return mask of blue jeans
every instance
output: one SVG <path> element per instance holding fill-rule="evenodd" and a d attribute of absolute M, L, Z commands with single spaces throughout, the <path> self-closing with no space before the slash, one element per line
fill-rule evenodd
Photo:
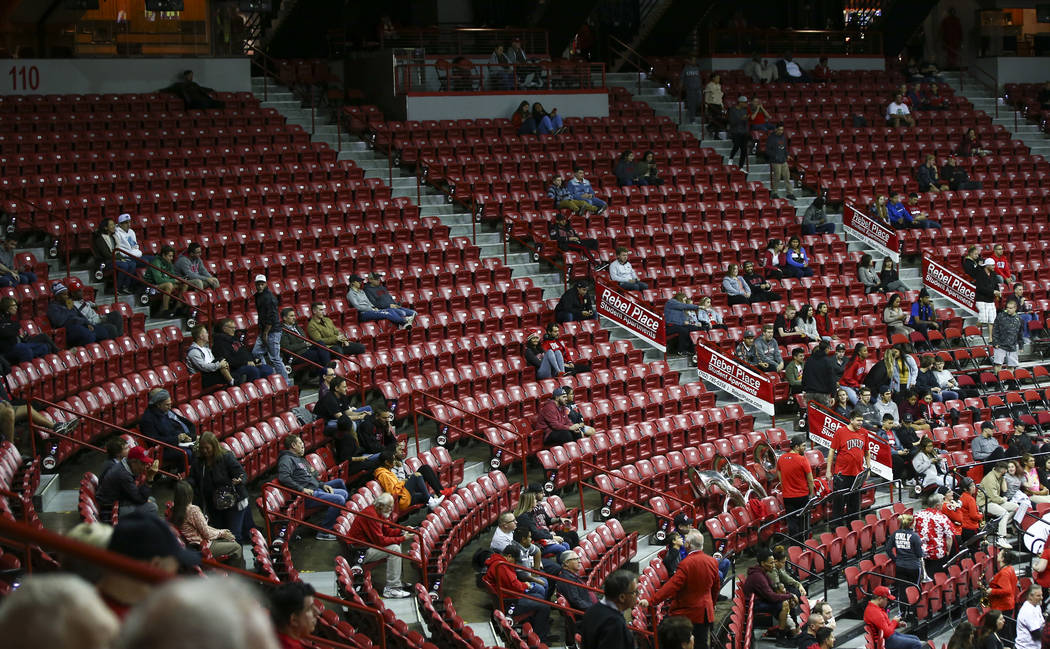
<path fill-rule="evenodd" d="M 274 373 L 274 369 L 268 365 L 263 364 L 257 365 L 245 365 L 236 369 L 233 373 L 236 382 L 241 383 L 250 382 L 260 378 L 266 377 Z"/>
<path fill-rule="evenodd" d="M 580 198 L 575 200 L 580 200 L 598 208 L 599 210 L 607 208 L 607 203 L 604 201 L 595 197 L 590 198 Z"/>
<path fill-rule="evenodd" d="M 114 263 L 120 271 L 126 271 L 117 273 L 117 287 L 121 289 L 129 288 L 137 283 L 136 272 L 138 265 L 136 262 L 127 260 L 119 260 Z"/>
<path fill-rule="evenodd" d="M 724 581 L 732 565 L 730 559 L 723 558 L 718 560 L 718 568 L 720 579 Z"/>
<path fill-rule="evenodd" d="M 33 342 L 18 342 L 5 356 L 11 364 L 18 364 L 30 361 L 30 360 L 47 355 L 51 350 L 46 344 Z"/>
<path fill-rule="evenodd" d="M 1018 313 L 1017 315 L 1021 319 L 1023 326 L 1022 331 L 1022 335 L 1025 340 L 1030 338 L 1029 322 L 1034 321 L 1038 322 L 1038 318 L 1034 314 L 1028 313 Z"/>
<path fill-rule="evenodd" d="M 332 487 L 333 491 L 329 493 L 322 489 L 315 490 L 313 496 L 326 502 L 332 503 L 339 506 L 344 506 L 349 495 L 346 489 L 345 482 L 341 479 L 336 479 L 323 483 L 323 486 L 327 486 Z M 332 528 L 339 515 L 341 510 L 336 507 L 329 507 L 324 520 L 322 526 L 328 529 Z"/>
<path fill-rule="evenodd" d="M 398 309 L 386 309 L 371 311 L 358 311 L 358 318 L 360 322 L 383 320 L 388 320 L 400 326 L 407 322 L 406 317 L 398 313 Z"/>
<path fill-rule="evenodd" d="M 891 635 L 884 638 L 886 649 L 920 649 L 924 643 L 917 637 L 913 635 L 896 632 Z"/>
<path fill-rule="evenodd" d="M 96 334 L 85 326 L 78 324 L 67 323 L 64 327 L 66 331 L 66 342 L 70 348 L 85 345 L 96 342 Z"/>
<path fill-rule="evenodd" d="M 635 281 L 633 282 L 619 282 L 620 288 L 630 291 L 643 291 L 648 289 L 648 285 L 646 283 L 639 281 Z"/>
<path fill-rule="evenodd" d="M 6 273 L 0 276 L 0 287 L 8 287 L 20 284 L 29 284 L 36 283 L 37 277 L 33 272 L 26 271 L 19 273 L 17 282 L 14 277 Z"/>
<path fill-rule="evenodd" d="M 561 374 L 565 372 L 563 356 L 560 350 L 549 350 L 544 353 L 540 367 L 536 370 L 536 375 L 538 379 L 544 379 L 551 378 L 557 374 Z"/>
<path fill-rule="evenodd" d="M 289 377 L 281 356 L 280 349 L 281 331 L 280 327 L 275 327 L 267 334 L 265 342 L 261 334 L 257 337 L 252 350 L 253 356 L 260 356 L 265 354 L 276 371 L 284 377 L 286 381 L 289 381 Z"/>

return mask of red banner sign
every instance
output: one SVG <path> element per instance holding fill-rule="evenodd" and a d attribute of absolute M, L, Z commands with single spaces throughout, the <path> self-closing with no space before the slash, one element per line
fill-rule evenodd
<path fill-rule="evenodd" d="M 896 263 L 900 263 L 900 252 L 901 244 L 897 232 L 889 225 L 882 222 L 859 210 L 852 204 L 847 202 L 843 214 L 843 227 L 845 232 L 859 239 L 884 255 L 889 257 Z"/>
<path fill-rule="evenodd" d="M 808 407 L 807 417 L 808 421 L 808 436 L 810 441 L 827 449 L 831 448 L 832 439 L 839 428 L 848 424 L 846 420 L 831 411 L 818 407 L 811 402 Z M 889 480 L 893 480 L 892 463 L 892 445 L 877 434 L 868 431 L 868 441 L 871 454 L 871 473 Z"/>
<path fill-rule="evenodd" d="M 774 416 L 774 383 L 769 377 L 742 364 L 737 361 L 702 343 L 698 343 L 696 347 L 700 378 L 715 385 L 743 401 L 752 405 L 770 416 Z"/>
<path fill-rule="evenodd" d="M 978 313 L 976 305 L 976 291 L 974 283 L 967 277 L 925 256 L 923 256 L 923 284 L 930 290 L 934 291 L 974 314 Z"/>
<path fill-rule="evenodd" d="M 625 292 L 622 292 L 596 281 L 596 309 L 599 316 L 607 318 L 645 340 L 662 351 L 666 351 L 666 335 L 663 315 L 653 310 L 653 308 Z"/>

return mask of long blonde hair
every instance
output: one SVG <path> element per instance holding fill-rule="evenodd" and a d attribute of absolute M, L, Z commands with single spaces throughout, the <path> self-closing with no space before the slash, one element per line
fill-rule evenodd
<path fill-rule="evenodd" d="M 530 491 L 527 491 L 521 495 L 518 503 L 513 512 L 516 517 L 524 513 L 530 512 L 535 508 L 537 501 L 535 493 Z"/>

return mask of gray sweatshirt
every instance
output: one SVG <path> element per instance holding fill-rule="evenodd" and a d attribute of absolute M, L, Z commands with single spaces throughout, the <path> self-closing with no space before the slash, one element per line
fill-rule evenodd
<path fill-rule="evenodd" d="M 347 299 L 351 307 L 355 308 L 359 311 L 376 311 L 375 307 L 368 298 L 366 293 L 362 290 L 349 289 L 347 295 Z"/>
<path fill-rule="evenodd" d="M 980 461 L 987 459 L 988 456 L 998 448 L 1001 448 L 1000 444 L 993 438 L 986 438 L 982 436 L 976 436 L 971 443 L 971 449 L 974 459 Z"/>

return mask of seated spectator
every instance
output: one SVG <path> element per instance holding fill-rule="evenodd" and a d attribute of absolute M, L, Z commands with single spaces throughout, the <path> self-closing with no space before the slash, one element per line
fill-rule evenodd
<path fill-rule="evenodd" d="M 960 144 L 957 154 L 961 157 L 987 156 L 992 152 L 983 147 L 978 137 L 975 129 L 971 127 L 967 129 Z"/>
<path fill-rule="evenodd" d="M 554 312 L 556 322 L 561 323 L 593 319 L 597 317 L 586 281 L 579 280 L 565 292 L 556 306 Z"/>
<path fill-rule="evenodd" d="M 202 387 L 208 388 L 220 385 L 234 385 L 235 381 L 230 371 L 229 362 L 223 359 L 216 359 L 208 343 L 209 337 L 207 326 L 199 323 L 191 331 L 191 338 L 193 342 L 187 352 L 186 363 L 190 374 L 201 374 Z"/>
<path fill-rule="evenodd" d="M 233 532 L 228 529 L 219 529 L 211 527 L 205 514 L 197 505 L 193 504 L 194 490 L 188 481 L 180 480 L 175 484 L 173 503 L 168 519 L 190 548 L 201 550 L 206 543 L 210 552 L 217 561 L 244 569 L 241 544 L 237 540 Z"/>
<path fill-rule="evenodd" d="M 544 349 L 541 343 L 543 332 L 535 329 L 529 333 L 525 343 L 523 353 L 528 364 L 536 369 L 536 378 L 540 380 L 563 375 L 566 370 L 564 356 L 560 350 L 550 349 Z"/>
<path fill-rule="evenodd" d="M 599 207 L 585 200 L 577 200 L 572 198 L 572 192 L 570 188 L 564 184 L 563 178 L 559 175 L 555 175 L 551 180 L 551 184 L 547 190 L 547 196 L 553 200 L 556 207 L 560 209 L 572 210 L 578 215 L 583 214 L 584 211 L 595 213 L 600 211 Z"/>
<path fill-rule="evenodd" d="M 905 324 L 909 318 L 905 313 L 901 305 L 901 298 L 900 294 L 894 294 L 890 296 L 883 313 L 883 321 L 887 328 L 888 336 L 899 334 L 908 336 L 915 330 Z"/>
<path fill-rule="evenodd" d="M 640 180 L 639 184 L 658 186 L 663 184 L 664 180 L 659 177 L 659 170 L 656 164 L 654 151 L 648 150 L 644 155 L 641 161 L 636 163 L 636 171 Z"/>
<path fill-rule="evenodd" d="M 874 260 L 870 254 L 864 253 L 858 263 L 857 272 L 859 281 L 864 285 L 866 294 L 875 293 L 875 292 L 882 293 L 886 292 L 886 287 L 882 284 L 878 273 L 875 269 L 875 264 Z M 892 266 L 892 259 L 890 261 Z"/>
<path fill-rule="evenodd" d="M 750 567 L 742 586 L 745 597 L 754 597 L 754 604 L 755 612 L 772 615 L 777 621 L 779 628 L 786 638 L 795 638 L 799 633 L 797 626 L 790 614 L 792 607 L 796 606 L 799 598 L 787 592 L 777 593 L 773 588 L 770 575 L 775 569 L 775 561 L 771 552 L 764 548 L 758 548 L 756 555 L 756 564 Z"/>
<path fill-rule="evenodd" d="M 919 298 L 916 302 L 911 305 L 910 314 L 907 324 L 913 329 L 923 334 L 924 337 L 929 338 L 928 333 L 931 330 L 939 330 L 939 326 L 936 320 L 936 316 L 931 297 L 925 288 L 920 291 Z"/>
<path fill-rule="evenodd" d="M 724 323 L 722 314 L 717 310 L 713 308 L 711 298 L 704 296 L 697 301 L 698 310 L 687 312 L 687 324 L 694 324 L 700 327 L 700 329 L 707 331 L 714 329 L 728 329 Z M 687 304 L 692 304 L 692 302 L 687 296 L 682 300 Z"/>
<path fill-rule="evenodd" d="M 403 481 L 393 471 L 398 462 L 394 450 L 385 450 L 380 454 L 379 465 L 374 472 L 375 478 L 383 488 L 385 492 L 393 496 L 396 509 L 401 512 L 407 512 L 412 506 L 425 504 L 432 510 L 438 507 L 445 498 L 440 492 L 431 493 L 427 484 L 420 474 L 416 473 L 409 475 Z"/>
<path fill-rule="evenodd" d="M 749 113 L 749 126 L 751 131 L 769 131 L 775 128 L 772 115 L 763 107 L 761 100 L 757 97 L 752 97 L 750 102 Z"/>
<path fill-rule="evenodd" d="M 329 350 L 342 355 L 358 355 L 365 352 L 367 348 L 363 344 L 349 340 L 347 336 L 335 326 L 331 318 L 327 316 L 327 306 L 321 302 L 312 302 L 311 307 L 311 316 L 307 323 L 307 336 L 316 343 L 314 347 L 325 354 L 318 354 L 318 359 L 323 358 L 326 354 L 330 357 Z M 282 313 L 282 320 L 283 326 L 288 327 L 287 318 Z M 291 327 L 295 327 L 295 332 L 301 334 L 293 320 Z M 327 360 L 319 363 L 326 367 Z M 309 351 L 305 356 L 310 357 Z"/>
<path fill-rule="evenodd" d="M 949 190 L 949 185 L 941 179 L 936 164 L 936 157 L 932 154 L 926 154 L 924 163 L 917 168 L 915 177 L 921 191 L 935 193 Z"/>
<path fill-rule="evenodd" d="M 941 227 L 939 223 L 929 219 L 929 214 L 921 209 L 920 199 L 918 193 L 912 191 L 908 197 L 908 201 L 907 205 L 909 210 L 922 227 L 940 229 Z"/>
<path fill-rule="evenodd" d="M 642 282 L 629 261 L 630 251 L 627 247 L 618 247 L 616 250 L 616 259 L 610 264 L 608 269 L 611 280 L 619 285 L 623 290 L 632 291 L 643 291 L 648 289 L 648 283 Z"/>
<path fill-rule="evenodd" d="M 723 90 L 720 83 L 720 75 L 715 72 L 703 89 L 703 102 L 708 131 L 714 139 L 719 139 L 719 133 L 727 128 L 724 112 Z"/>
<path fill-rule="evenodd" d="M 372 504 L 362 510 L 360 515 L 355 516 L 348 534 L 351 545 L 356 541 L 368 543 L 362 558 L 364 564 L 386 560 L 386 578 L 382 596 L 386 599 L 411 597 L 411 593 L 404 588 L 402 578 L 402 557 L 394 553 L 401 553 L 401 543 L 412 540 L 412 533 L 403 533 L 401 529 L 381 521 L 392 518 L 394 510 L 394 497 L 389 493 L 385 492 L 377 496 Z"/>
<path fill-rule="evenodd" d="M 559 249 L 563 251 L 574 251 L 583 254 L 587 259 L 590 265 L 597 270 L 599 265 L 595 255 L 599 245 L 597 239 L 587 238 L 581 238 L 572 227 L 569 221 L 568 216 L 563 210 L 555 213 L 554 222 L 548 226 L 548 233 L 551 239 L 555 241 Z"/>
<path fill-rule="evenodd" d="M 557 135 L 561 133 L 564 127 L 562 118 L 558 114 L 556 107 L 549 113 L 545 111 L 541 103 L 537 102 L 532 105 L 532 115 L 536 128 L 537 135 Z"/>
<path fill-rule="evenodd" d="M 89 582 L 73 574 L 38 574 L 21 577 L 19 587 L 11 591 L 0 604 L 0 637 L 4 637 L 6 649 L 36 649 L 40 647 L 62 647 L 66 649 L 106 649 L 113 647 L 121 627 L 121 623 Z"/>
<path fill-rule="evenodd" d="M 633 151 L 625 151 L 620 154 L 614 167 L 613 172 L 617 179 L 617 182 L 620 187 L 638 185 L 643 185 L 647 184 L 639 179 L 635 162 L 635 156 Z"/>
<path fill-rule="evenodd" d="M 309 642 L 314 633 L 318 617 L 314 596 L 315 590 L 310 584 L 299 581 L 281 583 L 268 592 L 268 607 L 278 642 L 283 649 L 299 649 L 305 646 L 303 642 Z"/>
<path fill-rule="evenodd" d="M 802 219 L 802 232 L 805 235 L 828 234 L 835 232 L 835 224 L 828 222 L 825 212 L 825 202 L 823 196 L 817 196 L 806 210 Z"/>
<path fill-rule="evenodd" d="M 505 54 L 503 45 L 497 45 L 489 58 L 487 70 L 488 70 L 489 88 L 493 90 L 509 90 L 513 88 L 513 83 L 511 70 L 510 66 L 511 62 L 509 57 Z M 527 108 L 529 102 L 522 102 Z M 514 125 L 520 127 L 520 123 Z"/>
<path fill-rule="evenodd" d="M 573 177 L 568 184 L 571 199 L 577 201 L 582 201 L 597 209 L 595 211 L 596 214 L 601 214 L 607 207 L 607 203 L 596 197 L 593 189 L 590 183 L 585 177 L 585 171 L 580 167 L 576 167 L 573 172 Z"/>
<path fill-rule="evenodd" d="M 245 332 L 238 332 L 234 321 L 230 318 L 225 318 L 219 322 L 213 334 L 212 353 L 216 359 L 226 361 L 236 384 L 250 382 L 260 378 L 269 376 L 275 372 L 273 368 L 261 362 L 257 363 L 251 352 L 251 348 L 245 345 Z"/>
<path fill-rule="evenodd" d="M 694 355 L 694 346 L 690 336 L 690 332 L 702 330 L 700 326 L 687 324 L 686 312 L 699 312 L 699 307 L 686 302 L 686 295 L 682 292 L 677 292 L 665 304 L 664 313 L 666 332 L 669 344 L 668 349 L 669 355 L 690 356 Z M 674 347 L 672 351 L 669 340 L 671 336 L 676 336 Z"/>
<path fill-rule="evenodd" d="M 95 497 L 102 520 L 108 521 L 115 504 L 118 509 L 118 514 L 121 519 L 135 512 L 143 512 L 156 515 L 158 510 L 156 502 L 152 495 L 151 486 L 159 468 L 159 460 L 153 460 L 142 446 L 135 446 L 129 450 L 127 456 L 115 464 L 100 478 Z"/>
<path fill-rule="evenodd" d="M 8 287 L 23 284 L 31 284 L 36 283 L 38 277 L 28 268 L 19 268 L 14 258 L 17 242 L 13 236 L 7 235 L 0 246 L 0 287 Z"/>
<path fill-rule="evenodd" d="M 915 126 L 915 121 L 907 104 L 902 93 L 898 92 L 894 97 L 887 107 L 885 116 L 888 126 L 899 127 L 902 125 Z"/>
<path fill-rule="evenodd" d="M 295 309 L 288 307 L 281 311 L 282 332 L 280 345 L 283 351 L 296 355 L 291 357 L 289 365 L 296 366 L 297 379 L 301 378 L 301 374 L 311 369 L 320 376 L 331 363 L 331 355 L 328 348 L 322 345 L 311 345 L 306 333 L 296 324 Z M 304 364 L 304 359 L 308 364 Z"/>
<path fill-rule="evenodd" d="M 949 108 L 946 98 L 940 94 L 938 84 L 934 84 L 930 86 L 928 91 L 925 96 L 926 110 L 945 110 Z"/>
<path fill-rule="evenodd" d="M 552 393 L 551 398 L 542 403 L 536 417 L 537 427 L 544 435 L 543 442 L 545 446 L 558 446 L 594 434 L 595 429 L 582 423 L 573 423 L 570 418 L 568 405 L 569 401 L 568 393 L 564 388 L 558 387 Z"/>
<path fill-rule="evenodd" d="M 117 228 L 116 222 L 111 218 L 104 218 L 92 237 L 92 245 L 93 261 L 97 269 L 96 278 L 108 283 L 112 272 L 111 266 L 114 262 L 114 252 L 119 244 L 116 236 Z M 135 275 L 137 264 L 122 255 L 118 255 L 115 264 L 118 270 L 116 274 L 116 292 L 123 295 L 128 295 L 134 292 L 132 288 L 138 281 Z"/>
<path fill-rule="evenodd" d="M 774 238 L 769 240 L 766 248 L 762 253 L 760 260 L 760 264 L 766 277 L 770 279 L 780 279 L 784 277 L 783 266 L 784 253 L 786 249 L 786 245 L 782 240 Z"/>
<path fill-rule="evenodd" d="M 920 84 L 914 82 L 907 85 L 905 95 L 906 101 L 912 110 L 927 110 L 929 107 L 925 94 L 922 90 Z"/>
<path fill-rule="evenodd" d="M 832 73 L 829 66 L 829 60 L 827 56 L 821 56 L 818 61 L 818 63 L 813 69 L 810 74 L 812 79 L 817 82 L 827 82 L 832 80 Z"/>
<path fill-rule="evenodd" d="M 756 272 L 755 264 L 751 261 L 746 261 L 743 265 L 743 271 L 741 275 L 748 284 L 751 290 L 751 297 L 749 301 L 753 303 L 777 301 L 781 299 L 780 295 L 772 291 L 772 285 L 766 278 Z"/>
<path fill-rule="evenodd" d="M 950 154 L 940 172 L 942 182 L 946 182 L 952 191 L 969 190 L 975 190 L 983 188 L 981 183 L 971 181 L 966 170 L 958 164 L 958 159 L 956 155 Z"/>
<path fill-rule="evenodd" d="M 834 323 L 829 312 L 829 308 L 828 303 L 820 302 L 814 310 L 814 317 L 816 321 L 816 325 L 818 334 L 821 338 L 830 342 L 834 340 L 835 328 Z"/>
<path fill-rule="evenodd" d="M 817 324 L 812 305 L 808 304 L 803 304 L 800 308 L 795 318 L 795 326 L 798 332 L 807 338 L 810 342 L 816 342 L 822 339 L 817 328 Z"/>
<path fill-rule="evenodd" d="M 808 337 L 798 329 L 797 320 L 797 310 L 792 304 L 787 304 L 782 312 L 778 314 L 772 325 L 766 325 L 773 329 L 775 339 L 780 343 L 785 345 L 800 344 L 804 344 L 808 342 Z"/>
<path fill-rule="evenodd" d="M 890 219 L 887 205 L 888 201 L 888 197 L 884 194 L 880 194 L 876 197 L 876 201 L 871 206 L 871 215 L 877 220 L 885 224 L 890 224 Z"/>
<path fill-rule="evenodd" d="M 436 472 L 431 466 L 421 463 L 415 471 L 411 470 L 405 462 L 407 455 L 407 442 L 397 442 L 393 447 L 395 461 L 392 470 L 396 478 L 402 482 L 417 478 L 422 479 L 434 497 L 442 499 L 457 491 L 454 487 L 444 488 Z M 369 434 L 361 429 L 360 440 L 365 442 Z M 392 413 L 386 412 L 385 413 L 392 421 Z M 385 411 L 380 411 L 379 416 L 383 415 Z"/>
<path fill-rule="evenodd" d="M 148 398 L 148 406 L 139 421 L 139 428 L 142 434 L 156 441 L 173 446 L 178 446 L 182 449 L 165 448 L 162 455 L 165 464 L 172 463 L 177 464 L 181 462 L 181 454 L 186 454 L 191 465 L 193 459 L 192 448 L 197 436 L 194 424 L 184 417 L 172 410 L 172 401 L 169 391 L 158 388 L 150 391 Z"/>
<path fill-rule="evenodd" d="M 736 346 L 734 352 L 734 357 L 739 361 L 754 366 L 757 364 L 757 350 L 755 346 L 755 335 L 753 331 L 748 330 L 744 332 L 742 340 Z"/>
<path fill-rule="evenodd" d="M 594 428 L 588 425 L 574 400 L 574 392 L 571 386 L 565 385 L 563 387 L 567 401 L 565 405 L 568 410 L 568 416 L 570 421 L 575 424 L 583 424 L 584 428 L 583 433 L 588 436 L 597 431 Z"/>
<path fill-rule="evenodd" d="M 357 423 L 365 418 L 366 412 L 352 406 L 345 377 L 335 376 L 328 382 L 329 389 L 323 397 L 318 400 L 313 411 L 315 417 L 325 422 L 325 435 L 335 438 L 337 451 L 340 461 L 349 460 L 354 453 L 345 447 L 346 443 L 357 447 L 357 435 L 349 435 L 357 429 Z"/>
<path fill-rule="evenodd" d="M 887 586 L 876 586 L 864 612 L 863 617 L 868 634 L 872 637 L 873 644 L 877 644 L 876 638 L 881 637 L 887 649 L 920 649 L 924 643 L 916 636 L 897 632 L 904 625 L 899 616 L 890 619 L 886 612 L 889 601 L 896 599 Z"/>
<path fill-rule="evenodd" d="M 555 556 L 569 548 L 579 546 L 579 537 L 573 528 L 574 522 L 567 519 L 552 516 L 545 503 L 546 493 L 540 484 L 530 483 L 525 488 L 514 510 L 520 528 L 526 528 L 531 532 L 533 541 L 539 544 L 543 549 L 543 554 Z"/>
<path fill-rule="evenodd" d="M 383 284 L 383 274 L 376 272 L 372 272 L 368 276 L 364 290 L 368 298 L 377 309 L 391 309 L 397 312 L 412 323 L 418 312 L 403 306 L 394 298 Z"/>
<path fill-rule="evenodd" d="M 516 544 L 510 543 L 500 552 L 493 553 L 486 561 L 486 569 L 483 580 L 490 591 L 497 595 L 497 599 L 505 610 L 512 610 L 517 614 L 527 614 L 526 621 L 530 622 L 534 631 L 543 643 L 546 639 L 549 629 L 550 606 L 540 598 L 532 599 L 522 596 L 529 592 L 529 585 L 519 580 L 514 566 L 519 559 Z"/>
<path fill-rule="evenodd" d="M 362 322 L 385 320 L 391 321 L 401 329 L 411 329 L 412 321 L 401 313 L 398 309 L 391 308 L 381 309 L 376 307 L 369 299 L 363 288 L 364 280 L 360 276 L 354 275 L 349 278 L 349 289 L 347 295 L 347 301 L 350 306 L 358 311 L 358 319 Z"/>
<path fill-rule="evenodd" d="M 284 438 L 284 448 L 278 456 L 277 467 L 277 481 L 283 486 L 303 493 L 331 504 L 328 509 L 321 527 L 331 530 L 340 513 L 340 508 L 344 506 L 348 497 L 345 482 L 340 478 L 321 483 L 318 479 L 316 471 L 305 458 L 305 445 L 298 435 L 292 434 Z M 317 540 L 336 540 L 336 536 L 328 532 L 319 531 L 316 535 Z M 307 507 L 316 506 L 311 500 L 306 502 Z"/>
<path fill-rule="evenodd" d="M 811 80 L 808 74 L 797 63 L 793 61 L 793 55 L 788 53 L 777 63 L 778 71 L 778 76 L 780 80 L 788 82 L 808 82 Z"/>
<path fill-rule="evenodd" d="M 904 399 L 898 405 L 902 425 L 910 428 L 920 435 L 932 428 L 930 408 L 925 399 L 920 399 L 919 390 L 909 389 L 904 392 Z M 914 375 L 919 374 L 916 368 Z"/>
<path fill-rule="evenodd" d="M 1035 322 L 1038 329 L 1042 329 L 1043 326 L 1038 316 L 1033 312 L 1030 304 L 1024 296 L 1024 285 L 1018 282 L 1013 285 L 1013 293 L 1009 297 L 1017 302 L 1017 315 L 1021 320 L 1023 325 L 1022 330 L 1022 335 L 1026 341 L 1030 340 L 1031 334 L 1030 322 Z M 4 303 L 0 300 L 0 313 L 2 313 Z"/>
<path fill-rule="evenodd" d="M 122 336 L 124 332 L 124 319 L 120 312 L 115 310 L 102 315 L 98 313 L 96 304 L 84 297 L 83 283 L 76 277 L 68 277 L 67 285 L 74 309 L 83 316 L 94 329 L 96 336 L 96 340 L 106 340 Z"/>
<path fill-rule="evenodd" d="M 922 213 L 917 213 L 913 214 L 903 203 L 901 194 L 898 192 L 892 192 L 887 208 L 890 225 L 896 229 L 915 228 L 940 229 L 940 224 L 935 221 L 928 219 L 926 215 Z"/>
<path fill-rule="evenodd" d="M 547 324 L 541 346 L 544 351 L 555 351 L 561 354 L 564 361 L 565 372 L 571 376 L 592 371 L 590 363 L 579 358 L 575 347 L 570 344 L 568 337 L 564 340 L 559 339 L 559 328 L 557 323 L 552 322 Z"/>
<path fill-rule="evenodd" d="M 69 436 L 79 425 L 82 420 L 77 416 L 58 424 L 47 414 L 35 408 L 29 408 L 26 401 L 12 397 L 7 386 L 7 380 L 0 380 L 0 441 L 5 439 L 13 444 L 15 440 L 14 431 L 15 423 L 30 421 L 33 426 L 49 430 L 61 435 Z"/>
<path fill-rule="evenodd" d="M 799 278 L 808 277 L 812 277 L 814 273 L 813 269 L 809 265 L 809 257 L 802 245 L 799 236 L 791 236 L 788 242 L 788 246 L 784 253 L 784 264 L 782 268 L 785 276 Z"/>
<path fill-rule="evenodd" d="M 130 448 L 126 440 L 121 437 L 114 436 L 107 441 L 105 446 L 107 459 L 101 467 L 95 474 L 101 480 L 105 473 L 128 456 Z"/>
<path fill-rule="evenodd" d="M 993 246 L 993 251 L 990 257 L 995 263 L 995 273 L 1000 284 L 1012 285 L 1015 282 L 1016 278 L 1012 271 L 1010 259 L 1006 254 L 1004 246 L 998 243 Z"/>
<path fill-rule="evenodd" d="M 514 531 L 517 527 L 517 520 L 513 512 L 509 511 L 504 511 L 498 517 L 495 529 L 488 548 L 494 552 L 500 552 L 509 544 L 513 542 L 513 535 Z"/>
<path fill-rule="evenodd" d="M 82 313 L 75 308 L 67 286 L 61 282 L 55 282 L 52 286 L 53 299 L 49 304 L 47 310 L 48 320 L 53 328 L 64 328 L 66 332 L 66 342 L 70 348 L 81 346 L 115 337 L 111 326 L 107 325 L 93 326 Z"/>
<path fill-rule="evenodd" d="M 792 350 L 791 355 L 791 360 L 784 366 L 784 372 L 786 380 L 790 388 L 791 394 L 797 394 L 802 392 L 801 386 L 804 367 L 805 349 L 800 347 Z"/>
<path fill-rule="evenodd" d="M 0 300 L 0 353 L 10 364 L 15 365 L 48 355 L 59 351 L 52 339 L 47 334 L 39 334 L 31 336 L 23 334 L 20 322 L 17 317 L 18 313 L 18 301 L 12 297 L 5 297 Z"/>
<path fill-rule="evenodd" d="M 131 228 L 132 216 L 127 213 L 123 213 L 118 216 L 117 223 L 117 227 L 114 234 L 118 249 L 118 260 L 126 260 L 135 262 L 137 266 L 142 266 L 142 262 L 150 262 L 153 258 L 152 256 L 144 255 L 138 244 L 136 232 Z"/>
<path fill-rule="evenodd" d="M 511 123 L 517 133 L 525 120 L 531 117 L 530 103 L 526 100 L 523 100 L 519 105 L 518 109 L 514 113 L 511 118 Z"/>
<path fill-rule="evenodd" d="M 768 372 L 778 372 L 782 370 L 784 365 L 782 356 L 776 339 L 773 334 L 773 325 L 763 325 L 762 336 L 755 343 L 755 361 L 754 365 L 763 371 Z"/>
<path fill-rule="evenodd" d="M 839 387 L 847 392 L 851 403 L 856 406 L 859 393 L 862 388 L 864 378 L 867 372 L 867 360 L 869 353 L 868 347 L 863 343 L 856 343 L 850 357 L 846 362 L 839 380 Z M 837 352 L 839 347 L 844 347 L 840 345 L 836 348 Z"/>
<path fill-rule="evenodd" d="M 202 258 L 202 245 L 196 242 L 191 242 L 186 251 L 175 263 L 175 268 L 185 281 L 199 289 L 211 288 L 215 289 L 219 288 L 219 280 L 211 274 Z"/>
<path fill-rule="evenodd" d="M 557 575 L 566 581 L 554 581 L 555 587 L 560 595 L 564 596 L 571 608 L 581 611 L 585 611 L 598 602 L 598 598 L 595 592 L 587 588 L 586 580 L 582 576 L 582 564 L 578 555 L 572 549 L 561 553 L 558 558 L 561 568 Z M 570 614 L 570 633 L 575 627 L 575 621 Z"/>
<path fill-rule="evenodd" d="M 879 279 L 880 285 L 884 290 L 880 292 L 893 291 L 908 291 L 907 287 L 899 278 L 899 272 L 896 265 L 891 258 L 887 257 L 883 260 L 882 268 L 879 273 Z"/>
<path fill-rule="evenodd" d="M 756 53 L 752 56 L 751 60 L 744 64 L 744 73 L 756 83 L 769 83 L 778 79 L 778 73 L 777 66 L 762 58 L 760 54 Z"/>
<path fill-rule="evenodd" d="M 515 563 L 523 568 L 529 568 L 535 570 L 552 573 L 557 571 L 558 565 L 550 559 L 543 559 L 540 547 L 532 542 L 531 533 L 529 529 L 521 527 L 514 530 L 512 545 L 516 547 L 518 558 Z M 529 593 L 541 598 L 546 598 L 550 590 L 547 578 L 541 574 L 525 570 L 517 570 L 518 579 L 529 584 Z"/>
<path fill-rule="evenodd" d="M 931 485 L 953 488 L 955 479 L 950 475 L 947 463 L 940 451 L 934 445 L 933 440 L 929 437 L 923 437 L 918 443 L 918 451 L 912 459 L 913 468 L 918 478 L 918 486 L 920 490 Z"/>
<path fill-rule="evenodd" d="M 164 245 L 157 256 L 153 258 L 151 265 L 145 271 L 143 278 L 146 283 L 151 284 L 160 294 L 160 309 L 158 316 L 164 318 L 175 318 L 184 306 L 181 302 L 177 302 L 178 306 L 171 308 L 171 296 L 178 298 L 182 295 L 185 285 L 178 281 L 178 272 L 174 266 L 175 249 L 169 245 Z"/>
<path fill-rule="evenodd" d="M 215 92 L 213 89 L 201 86 L 194 81 L 194 74 L 192 70 L 186 70 L 180 76 L 179 80 L 171 85 L 158 91 L 175 95 L 184 101 L 186 110 L 199 110 L 222 109 L 226 106 L 224 102 L 212 98 L 210 94 Z"/>
<path fill-rule="evenodd" d="M 727 268 L 727 272 L 722 282 L 722 286 L 728 296 L 728 303 L 730 306 L 738 304 L 746 304 L 752 301 L 751 285 L 738 274 L 738 268 L 737 264 L 730 263 Z"/>

